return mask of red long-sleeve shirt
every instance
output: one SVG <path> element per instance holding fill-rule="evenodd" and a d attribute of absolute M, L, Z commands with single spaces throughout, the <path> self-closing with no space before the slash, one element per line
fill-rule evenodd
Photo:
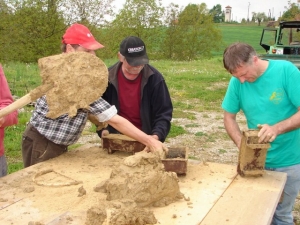
<path fill-rule="evenodd" d="M 13 102 L 13 100 L 8 84 L 6 79 L 1 65 L 0 66 L 0 109 L 4 108 L 5 107 Z M 17 114 L 18 116 L 17 111 L 15 111 L 5 116 L 5 118 L 4 122 L 0 128 L 0 155 L 1 157 L 4 153 L 4 142 L 3 144 L 4 138 L 4 131 L 5 127 L 15 124 L 17 124 L 18 121 Z"/>

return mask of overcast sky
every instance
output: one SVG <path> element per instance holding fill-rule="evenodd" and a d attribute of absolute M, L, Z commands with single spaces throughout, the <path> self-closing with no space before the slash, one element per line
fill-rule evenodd
<path fill-rule="evenodd" d="M 271 12 L 271 16 L 277 18 L 282 15 L 283 12 L 286 11 L 285 6 L 288 6 L 288 0 L 185 0 L 187 1 L 181 0 L 162 0 L 163 5 L 166 6 L 173 2 L 173 3 L 181 6 L 185 6 L 189 4 L 197 4 L 206 3 L 209 10 L 215 5 L 220 4 L 225 11 L 225 7 L 228 6 L 232 7 L 232 16 L 233 20 L 240 22 L 242 18 L 247 19 L 248 15 L 248 8 L 249 10 L 249 18 L 251 19 L 252 12 L 264 12 L 268 16 Z M 115 0 L 115 4 L 117 4 L 118 8 L 122 8 L 122 6 L 127 0 Z M 291 0 L 292 3 L 297 3 L 297 0 Z"/>

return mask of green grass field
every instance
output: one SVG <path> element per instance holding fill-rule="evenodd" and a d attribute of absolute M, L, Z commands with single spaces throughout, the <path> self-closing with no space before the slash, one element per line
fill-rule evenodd
<path fill-rule="evenodd" d="M 257 25 L 249 25 L 229 24 L 224 24 L 218 27 L 222 30 L 222 32 L 224 45 L 222 46 L 224 50 L 226 46 L 236 41 L 245 42 L 253 46 L 254 49 L 259 53 L 263 53 L 264 49 L 259 45 L 260 39 L 264 25 L 259 26 Z M 222 51 L 221 54 L 219 55 L 222 55 Z"/>
<path fill-rule="evenodd" d="M 193 114 L 187 111 L 216 111 L 221 110 L 220 105 L 226 89 L 230 76 L 225 70 L 222 65 L 222 53 L 225 47 L 231 43 L 238 41 L 243 41 L 253 45 L 255 49 L 260 50 L 259 42 L 262 28 L 256 25 L 252 26 L 236 25 L 225 24 L 219 26 L 222 31 L 223 37 L 223 46 L 221 51 L 214 53 L 215 57 L 209 60 L 193 61 L 183 61 L 151 60 L 150 63 L 156 67 L 164 76 L 170 91 L 174 107 L 174 118 L 188 118 L 193 119 Z M 30 91 L 41 84 L 41 80 L 37 64 L 8 63 L 3 65 L 5 73 L 13 95 L 15 96 L 22 97 Z M 22 168 L 21 146 L 22 134 L 29 119 L 33 108 L 27 105 L 26 112 L 19 112 L 19 124 L 15 126 L 9 127 L 6 130 L 5 144 L 9 167 L 9 174 Z M 174 137 L 185 132 L 183 128 L 173 125 L 169 137 Z M 105 64 L 110 67 L 117 59 L 104 60 Z"/>

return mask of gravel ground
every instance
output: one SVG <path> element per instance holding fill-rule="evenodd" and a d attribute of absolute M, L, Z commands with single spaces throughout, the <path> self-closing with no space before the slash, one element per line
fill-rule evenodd
<path fill-rule="evenodd" d="M 186 118 L 174 118 L 172 123 L 181 126 L 186 130 L 186 134 L 180 135 L 174 138 L 168 138 L 165 144 L 169 147 L 179 147 L 181 146 L 188 147 L 189 151 L 189 158 L 196 159 L 206 162 L 213 162 L 237 165 L 238 159 L 238 150 L 226 133 L 223 124 L 222 112 L 188 112 L 193 113 L 196 119 L 191 120 Z M 91 135 L 84 135 L 79 139 L 78 143 L 82 144 L 89 143 L 93 143 L 101 145 L 100 140 L 96 133 Z M 296 220 L 300 221 L 300 194 L 295 205 L 294 216 Z M 237 114 L 237 120 L 242 130 L 246 130 L 246 124 L 244 114 Z M 90 127 L 91 123 L 87 123 L 86 129 Z M 300 225 L 300 222 L 298 222 L 295 224 Z"/>

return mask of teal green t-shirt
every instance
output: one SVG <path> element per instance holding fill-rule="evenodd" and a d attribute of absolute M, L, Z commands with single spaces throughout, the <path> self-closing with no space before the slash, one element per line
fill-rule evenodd
<path fill-rule="evenodd" d="M 279 60 L 269 60 L 269 65 L 266 71 L 253 83 L 247 82 L 241 83 L 237 78 L 233 77 L 231 79 L 226 94 L 222 103 L 222 108 L 227 112 L 235 114 L 242 110 L 246 116 L 248 128 L 251 129 L 257 129 L 257 124 L 266 124 L 273 125 L 294 115 L 300 106 L 300 72 L 293 64 L 287 61 Z M 266 161 L 266 167 L 271 167 L 276 168 L 294 165 L 300 163 L 300 128 L 280 135 L 271 143 L 271 147 L 268 151 Z"/>

